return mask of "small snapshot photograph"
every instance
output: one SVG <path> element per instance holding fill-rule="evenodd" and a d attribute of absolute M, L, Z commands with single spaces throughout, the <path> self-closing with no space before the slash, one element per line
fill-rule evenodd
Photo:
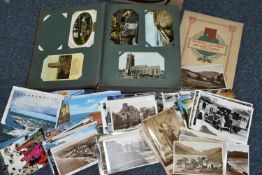
<path fill-rule="evenodd" d="M 84 56 L 82 53 L 75 53 L 77 54 L 57 55 L 50 55 L 46 58 L 44 60 L 41 75 L 41 79 L 44 81 L 52 81 L 71 80 L 75 80 L 79 79 L 82 75 L 82 70 L 83 66 Z"/>
<path fill-rule="evenodd" d="M 182 89 L 186 90 L 203 89 L 219 89 L 226 88 L 226 84 L 225 82 L 223 69 L 222 65 L 202 65 L 202 66 L 182 67 L 182 74 L 181 83 Z"/>
<path fill-rule="evenodd" d="M 96 10 L 88 10 L 84 11 L 80 11 L 76 12 L 72 15 L 72 19 L 71 21 L 69 38 L 68 42 L 68 46 L 71 48 L 90 47 L 94 44 L 95 34 L 95 28 L 97 12 Z"/>
<path fill-rule="evenodd" d="M 119 58 L 118 73 L 117 77 L 120 79 L 164 79 L 165 77 L 164 73 L 165 71 L 165 59 L 159 53 L 155 52 L 124 52 Z"/>
<path fill-rule="evenodd" d="M 229 175 L 249 175 L 249 147 L 248 145 L 232 144 L 228 144 L 227 147 L 227 157 L 226 174 Z"/>
<path fill-rule="evenodd" d="M 7 175 L 25 175 L 33 173 L 40 169 L 44 167 L 48 164 L 47 157 L 47 155 L 42 145 L 42 141 L 44 141 L 44 137 L 43 132 L 42 130 L 38 130 L 29 135 L 27 135 L 17 140 L 10 145 L 0 150 L 0 164 L 1 168 L 0 170 L 0 174 Z"/>
<path fill-rule="evenodd" d="M 66 123 L 69 123 L 70 121 L 70 116 L 69 105 L 63 100 L 60 111 L 59 116 L 58 118 L 56 127 L 57 127 Z"/>
<path fill-rule="evenodd" d="M 195 142 L 176 142 L 178 141 L 174 142 L 174 150 L 173 173 L 176 174 L 192 174 L 219 175 L 223 175 L 224 164 L 223 159 L 224 161 L 223 154 L 223 146 L 221 143 L 217 143 Z"/>
<path fill-rule="evenodd" d="M 184 126 L 183 122 L 179 119 L 176 112 L 174 108 L 169 108 L 171 109 L 166 110 L 155 115 L 143 121 L 143 124 L 144 128 L 147 132 L 149 138 L 153 141 L 153 145 L 158 152 L 158 157 L 160 157 L 162 162 L 165 167 L 172 164 L 173 160 L 173 143 L 174 141 L 178 141 L 179 128 Z"/>
<path fill-rule="evenodd" d="M 171 44 L 173 44 L 174 39 L 173 32 L 173 20 L 171 11 L 167 10 L 158 10 L 156 11 L 145 11 L 145 33 L 147 45 L 154 47 L 165 47 Z"/>
<path fill-rule="evenodd" d="M 62 96 L 56 94 L 52 94 L 35 90 L 17 87 L 14 86 L 11 92 L 1 123 L 5 124 L 10 127 L 29 131 L 33 131 L 36 129 L 43 128 L 44 130 L 55 127 L 59 114 L 63 98 Z"/>
<path fill-rule="evenodd" d="M 113 138 L 103 141 L 103 145 L 105 153 L 106 162 L 107 168 L 107 170 L 109 174 L 134 168 L 151 164 L 157 163 L 158 161 L 154 154 L 144 140 L 141 135 L 138 129 L 124 134 L 114 136 Z"/>
<path fill-rule="evenodd" d="M 224 97 L 217 96 L 207 92 L 199 91 L 198 97 L 195 110 L 193 115 L 194 125 L 191 126 L 191 128 L 196 130 L 211 134 L 227 138 L 238 143 L 247 144 L 249 133 L 249 129 L 251 124 L 253 112 L 253 106 L 246 105 L 241 102 L 237 100 L 232 99 L 228 99 Z"/>
<path fill-rule="evenodd" d="M 96 150 L 96 135 L 94 132 L 91 134 L 87 134 L 83 137 L 76 137 L 68 142 L 65 143 L 52 148 L 51 147 L 51 152 L 52 154 L 59 174 L 73 174 L 77 172 L 93 165 L 97 163 Z"/>
<path fill-rule="evenodd" d="M 137 97 L 120 99 L 108 101 L 109 108 L 113 125 L 113 129 L 114 131 L 119 130 L 130 129 L 138 127 L 138 125 L 140 125 L 142 121 L 149 117 L 154 115 L 158 112 L 157 110 L 157 106 L 154 94 L 149 96 Z"/>
<path fill-rule="evenodd" d="M 131 9 L 120 9 L 113 14 L 111 24 L 110 39 L 114 44 L 121 45 L 137 45 L 138 43 L 138 33 L 139 21 L 139 17 L 138 13 Z"/>

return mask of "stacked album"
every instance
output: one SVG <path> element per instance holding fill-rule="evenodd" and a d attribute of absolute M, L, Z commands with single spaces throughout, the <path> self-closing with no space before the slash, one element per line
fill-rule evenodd
<path fill-rule="evenodd" d="M 150 5 L 106 4 L 95 4 L 85 7 L 47 11 L 40 14 L 33 55 L 26 88 L 13 86 L 1 122 L 0 157 L 0 174 L 17 175 L 38 174 L 40 169 L 49 168 L 49 173 L 56 175 L 69 175 L 81 172 L 89 173 L 91 167 L 98 166 L 100 175 L 119 174 L 127 174 L 134 169 L 159 165 L 163 167 L 157 174 L 178 175 L 249 175 L 249 147 L 248 142 L 254 109 L 253 104 L 237 99 L 232 89 L 234 82 L 243 24 L 198 13 L 185 11 L 181 25 L 178 16 L 178 8 L 172 6 Z M 39 90 L 49 90 L 45 92 Z"/>
<path fill-rule="evenodd" d="M 39 19 L 31 65 L 27 83 L 28 88 L 47 90 L 57 89 L 82 88 L 117 89 L 123 90 L 127 92 L 134 91 L 146 91 L 150 89 L 155 89 L 156 91 L 169 90 L 178 90 L 180 87 L 180 59 L 179 10 L 174 6 L 169 6 L 110 4 L 98 4 L 85 7 L 47 11 L 40 14 Z"/>

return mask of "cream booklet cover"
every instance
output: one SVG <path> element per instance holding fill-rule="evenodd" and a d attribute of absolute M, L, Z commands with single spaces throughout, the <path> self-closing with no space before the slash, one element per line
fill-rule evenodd
<path fill-rule="evenodd" d="M 235 22 L 223 19 L 202 14 L 189 11 L 185 11 L 181 24 L 180 28 L 181 42 L 181 61 L 182 67 L 193 66 L 209 65 L 214 64 L 221 64 L 223 67 L 227 88 L 232 88 L 233 86 L 237 63 L 241 39 L 243 28 L 243 23 Z"/>

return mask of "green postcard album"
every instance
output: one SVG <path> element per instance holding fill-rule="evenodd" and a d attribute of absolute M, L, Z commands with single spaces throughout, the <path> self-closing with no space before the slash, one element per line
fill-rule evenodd
<path fill-rule="evenodd" d="M 180 89 L 180 79 L 181 65 L 180 61 L 179 14 L 178 8 L 174 6 L 150 5 L 108 4 L 96 4 L 84 7 L 46 11 L 40 14 L 38 28 L 36 34 L 35 44 L 27 84 L 27 88 L 46 90 L 81 88 L 98 88 L 102 90 L 111 89 L 118 89 L 125 92 L 142 91 L 172 91 Z"/>

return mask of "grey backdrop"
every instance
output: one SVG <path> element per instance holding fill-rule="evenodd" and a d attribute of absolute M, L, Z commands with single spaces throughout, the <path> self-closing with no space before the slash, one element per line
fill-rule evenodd
<path fill-rule="evenodd" d="M 249 143 L 251 145 L 250 164 L 250 170 L 252 175 L 258 175 L 262 174 L 262 150 L 262 121 L 260 112 L 262 109 L 261 105 L 262 85 L 262 31 L 262 0 L 185 0 L 181 15 L 183 14 L 183 9 L 191 10 L 197 12 L 241 22 L 245 23 L 241 45 L 234 87 L 235 93 L 238 99 L 247 101 L 254 104 L 255 110 L 251 127 Z M 24 86 L 29 67 L 29 62 L 33 48 L 34 34 L 36 27 L 37 14 L 40 10 L 61 8 L 85 5 L 96 2 L 105 2 L 101 0 L 56 0 L 12 0 L 7 4 L 4 0 L 0 0 L 0 70 L 1 74 L 0 79 L 0 114 L 2 114 L 6 105 L 12 85 L 20 86 Z M 164 174 L 162 167 L 158 164 L 129 171 L 125 173 L 119 173 L 117 174 L 158 175 Z M 99 174 L 97 166 L 82 172 L 79 174 Z M 47 167 L 36 174 L 51 174 Z"/>

